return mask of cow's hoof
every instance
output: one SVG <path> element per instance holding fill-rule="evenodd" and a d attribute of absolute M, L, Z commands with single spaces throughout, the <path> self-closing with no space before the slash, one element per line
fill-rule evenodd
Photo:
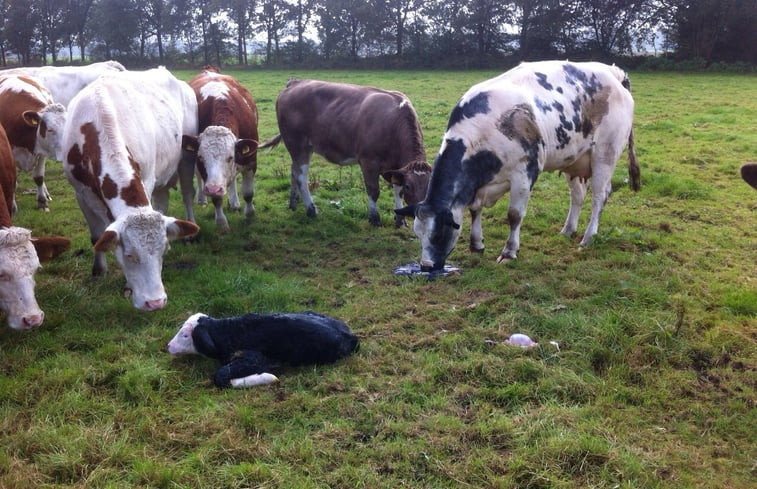
<path fill-rule="evenodd" d="M 512 257 L 502 254 L 497 258 L 496 262 L 506 264 L 514 260 L 515 258 L 516 257 Z"/>
<path fill-rule="evenodd" d="M 469 246 L 469 251 L 473 253 L 481 254 L 482 253 L 485 251 L 485 247 L 477 248 L 472 245 Z"/>
<path fill-rule="evenodd" d="M 315 206 L 310 206 L 312 207 L 308 207 L 306 211 L 306 215 L 311 218 L 312 218 L 316 217 L 317 213 L 317 210 Z"/>

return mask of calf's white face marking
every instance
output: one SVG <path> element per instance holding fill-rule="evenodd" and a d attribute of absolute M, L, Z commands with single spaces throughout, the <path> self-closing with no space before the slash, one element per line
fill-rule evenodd
<path fill-rule="evenodd" d="M 167 350 L 171 355 L 190 354 L 196 354 L 198 353 L 194 345 L 192 334 L 200 317 L 206 317 L 206 315 L 202 313 L 196 313 L 188 318 L 183 324 L 178 332 L 170 342 L 168 343 Z"/>
<path fill-rule="evenodd" d="M 0 228 L 0 309 L 6 313 L 8 325 L 14 329 L 30 329 L 40 325 L 44 318 L 44 313 L 38 306 L 34 293 L 35 284 L 33 275 L 40 266 L 37 254 L 31 242 L 31 231 L 18 227 Z"/>

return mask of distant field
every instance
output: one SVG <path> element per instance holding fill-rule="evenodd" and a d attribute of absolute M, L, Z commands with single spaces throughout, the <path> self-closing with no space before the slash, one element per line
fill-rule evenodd
<path fill-rule="evenodd" d="M 379 205 L 385 226 L 376 230 L 367 223 L 367 201 L 358 167 L 341 168 L 316 159 L 310 174 L 319 216 L 309 220 L 302 209 L 288 210 L 289 158 L 282 146 L 259 155 L 254 219 L 230 214 L 231 233 L 217 236 L 211 207 L 197 209 L 200 238 L 195 244 L 175 243 L 165 258 L 163 277 L 169 300 L 165 309 L 151 313 L 137 311 L 120 295 L 125 280 L 111 255 L 109 275 L 95 282 L 90 276 L 92 252 L 86 225 L 59 164 L 48 163 L 51 213 L 36 211 L 30 175 L 21 174 L 16 223 L 40 235 L 62 233 L 74 239 L 72 250 L 37 274 L 37 298 L 47 317 L 40 330 L 24 334 L 0 327 L 0 488 L 463 488 L 748 488 L 754 485 L 757 359 L 757 193 L 738 178 L 740 164 L 757 160 L 757 80 L 754 76 L 631 73 L 636 109 L 636 147 L 642 171 L 642 191 L 633 194 L 625 182 L 628 161 L 622 156 L 594 245 L 585 251 L 559 233 L 568 209 L 568 187 L 557 173 L 539 177 L 523 224 L 519 259 L 505 266 L 494 263 L 507 237 L 506 198 L 484 213 L 485 254 L 470 255 L 465 234 L 449 259 L 463 274 L 433 281 L 392 276 L 393 267 L 419 259 L 420 246 L 411 229 L 392 228 L 391 191 L 383 191 Z M 343 318 L 362 339 L 359 353 L 332 366 L 284 370 L 277 385 L 246 390 L 218 390 L 209 381 L 216 364 L 201 357 L 171 359 L 164 347 L 186 317 L 198 311 L 221 317 L 250 311 L 299 311 L 309 309 Z M 290 76 L 345 81 L 401 90 L 410 97 L 420 117 L 430 161 L 437 151 L 452 106 L 467 88 L 495 72 L 300 72 L 283 70 L 232 72 L 256 96 L 263 140 L 277 133 L 274 102 Z M 514 331 L 532 335 L 543 347 L 527 351 L 501 344 Z M 179 192 L 172 194 L 170 214 L 183 218 Z M 588 220 L 588 202 L 579 225 L 581 233 Z M 176 74 L 187 81 L 194 73 L 181 71 Z"/>

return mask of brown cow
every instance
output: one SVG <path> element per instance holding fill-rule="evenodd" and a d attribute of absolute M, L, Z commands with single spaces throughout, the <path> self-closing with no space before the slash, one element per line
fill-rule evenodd
<path fill-rule="evenodd" d="M 217 226 L 224 232 L 230 229 L 222 207 L 223 197 L 228 188 L 230 208 L 237 211 L 241 209 L 236 187 L 236 172 L 242 172 L 242 194 L 246 203 L 245 216 L 250 217 L 253 213 L 254 176 L 257 168 L 258 122 L 256 105 L 252 95 L 231 76 L 221 74 L 206 68 L 189 82 L 197 97 L 200 133 L 198 137 L 187 135 L 183 136 L 183 146 L 186 151 L 197 153 L 197 166 L 202 194 L 210 196 L 215 208 L 215 218 Z"/>
<path fill-rule="evenodd" d="M 62 253 L 70 247 L 70 239 L 57 237 L 32 239 L 30 230 L 12 226 L 12 220 L 16 179 L 16 168 L 9 143 L 4 129 L 0 126 L 0 310 L 6 313 L 8 326 L 15 329 L 31 329 L 43 323 L 44 313 L 38 306 L 34 293 L 34 274 L 40 265 L 40 261 L 46 261 Z"/>
<path fill-rule="evenodd" d="M 37 185 L 37 200 L 38 208 L 48 210 L 48 201 L 50 197 L 44 182 L 45 157 L 60 159 L 60 137 L 65 120 L 65 107 L 53 101 L 52 94 L 36 79 L 26 75 L 10 75 L 0 76 L 0 124 L 5 130 L 16 163 L 21 170 L 33 172 L 34 181 Z"/>
<path fill-rule="evenodd" d="M 418 202 L 424 197 L 431 168 L 426 162 L 422 133 L 416 112 L 408 98 L 403 93 L 366 86 L 310 80 L 291 80 L 277 98 L 276 109 L 280 134 L 264 144 L 260 148 L 276 146 L 282 139 L 292 159 L 291 174 L 290 208 L 294 210 L 301 195 L 308 216 L 314 217 L 317 212 L 308 188 L 308 172 L 311 154 L 315 152 L 331 162 L 342 165 L 359 163 L 369 198 L 369 221 L 374 225 L 381 224 L 376 204 L 379 196 L 379 174 L 395 185 L 395 208 L 401 207 L 401 194 L 408 204 Z M 398 215 L 394 222 L 399 226 L 405 221 Z"/>

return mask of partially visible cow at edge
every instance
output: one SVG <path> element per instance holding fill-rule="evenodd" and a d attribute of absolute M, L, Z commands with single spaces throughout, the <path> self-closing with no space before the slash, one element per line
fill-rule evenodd
<path fill-rule="evenodd" d="M 34 275 L 40 266 L 40 261 L 47 261 L 62 253 L 70 247 L 70 239 L 57 237 L 45 238 L 32 238 L 30 230 L 12 225 L 14 195 L 16 184 L 16 168 L 4 128 L 0 127 L 0 310 L 6 314 L 8 324 L 11 328 L 29 330 L 43 323 L 44 315 L 37 302 L 34 291 L 35 284 Z"/>
<path fill-rule="evenodd" d="M 65 120 L 66 111 L 63 105 L 55 103 L 51 94 L 38 79 L 25 75 L 4 75 L 0 71 L 0 124 L 4 128 L 11 146 L 16 164 L 20 169 L 32 173 L 37 189 L 37 207 L 49 211 L 48 202 L 51 198 L 44 181 L 45 157 L 60 159 L 60 137 Z"/>
<path fill-rule="evenodd" d="M 601 212 L 611 192 L 611 177 L 623 149 L 628 144 L 630 185 L 634 191 L 640 187 L 640 173 L 633 145 L 633 117 L 634 103 L 626 73 L 619 68 L 598 63 L 573 63 L 558 60 L 523 64 L 499 76 L 475 85 L 466 92 L 452 111 L 435 164 L 425 199 L 417 205 L 396 210 L 400 215 L 415 215 L 414 230 L 422 242 L 421 268 L 427 272 L 441 269 L 459 237 L 464 208 L 469 208 L 471 215 L 470 251 L 481 252 L 484 248 L 481 223 L 481 208 L 491 206 L 509 190 L 510 196 L 508 215 L 510 234 L 497 262 L 514 260 L 519 247 L 519 232 L 533 186 L 541 172 L 557 170 L 565 174 L 570 190 L 570 209 L 561 232 L 569 237 L 576 232 L 580 210 L 590 181 L 592 192 L 592 214 L 580 245 L 588 247 L 597 231 Z"/>
<path fill-rule="evenodd" d="M 117 61 L 109 60 L 81 66 L 48 66 L 13 68 L 0 71 L 0 76 L 14 74 L 32 76 L 38 79 L 51 93 L 55 102 L 67 107 L 76 94 L 103 74 L 108 73 L 126 71 L 123 65 Z"/>
<path fill-rule="evenodd" d="M 196 164 L 200 179 L 200 193 L 210 196 L 215 208 L 215 221 L 220 230 L 229 231 L 228 221 L 223 211 L 223 196 L 229 191 L 229 205 L 232 210 L 241 210 L 236 187 L 236 172 L 242 172 L 242 194 L 246 203 L 245 216 L 249 218 L 253 213 L 254 176 L 257 168 L 258 122 L 257 109 L 252 95 L 231 76 L 221 74 L 211 69 L 205 69 L 189 82 L 197 97 L 200 135 L 196 137 L 185 135 L 183 139 L 183 146 L 185 151 L 197 153 Z"/>
<path fill-rule="evenodd" d="M 402 196 L 409 205 L 423 199 L 431 167 L 427 164 L 421 128 L 415 111 L 409 99 L 402 93 L 372 87 L 312 80 L 291 80 L 277 98 L 276 109 L 280 134 L 259 147 L 276 146 L 282 139 L 292 159 L 291 172 L 290 209 L 294 209 L 301 195 L 308 216 L 314 217 L 318 213 L 308 187 L 308 173 L 311 155 L 315 152 L 331 162 L 342 165 L 359 163 L 369 199 L 369 221 L 374 225 L 381 225 L 377 204 L 380 191 L 379 176 L 383 175 L 394 187 L 395 208 L 402 206 Z M 395 215 L 395 222 L 398 226 L 404 223 L 404 218 Z"/>
<path fill-rule="evenodd" d="M 81 91 L 71 103 L 63 140 L 65 174 L 75 190 L 77 201 L 88 223 L 95 253 L 93 275 L 105 274 L 106 269 L 105 252 L 113 250 L 126 278 L 126 287 L 130 292 L 134 307 L 145 310 L 156 310 L 165 306 L 167 298 L 161 278 L 163 254 L 169 249 L 168 240 L 195 235 L 200 228 L 192 222 L 162 215 L 168 208 L 168 189 L 176 184 L 178 172 L 187 169 L 179 164 L 182 157 L 181 139 L 183 134 L 197 135 L 196 100 L 191 88 L 162 67 L 144 72 L 127 72 L 104 75 Z M 181 187 L 188 216 L 192 220 L 192 170 L 189 166 L 189 188 Z"/>
<path fill-rule="evenodd" d="M 757 189 L 757 163 L 747 163 L 741 166 L 740 172 L 743 179 L 747 183 L 754 188 Z"/>

